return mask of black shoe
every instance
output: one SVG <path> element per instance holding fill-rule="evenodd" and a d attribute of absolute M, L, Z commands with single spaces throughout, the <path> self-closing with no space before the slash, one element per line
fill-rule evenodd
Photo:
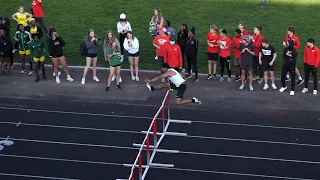
<path fill-rule="evenodd" d="M 240 81 L 242 79 L 240 77 L 236 77 L 235 80 L 236 81 Z"/>
<path fill-rule="evenodd" d="M 7 76 L 12 76 L 12 74 L 13 73 L 9 72 L 8 71 Z"/>
<path fill-rule="evenodd" d="M 2 71 L 2 75 L 4 76 L 5 75 L 5 71 Z"/>
<path fill-rule="evenodd" d="M 207 80 L 209 80 L 213 78 L 213 77 L 210 73 L 207 77 Z"/>
<path fill-rule="evenodd" d="M 43 75 L 43 80 L 45 81 L 47 79 L 45 75 Z"/>
<path fill-rule="evenodd" d="M 120 90 L 121 90 L 121 86 L 120 85 L 116 85 L 116 87 Z"/>
<path fill-rule="evenodd" d="M 304 82 L 303 78 L 302 80 L 298 80 L 298 84 L 297 82 L 298 85 L 302 85 Z"/>
<path fill-rule="evenodd" d="M 110 88 L 111 87 L 107 87 L 106 90 L 106 92 L 108 92 Z"/>
<path fill-rule="evenodd" d="M 194 81 L 193 82 L 195 83 L 199 81 L 199 78 L 194 78 Z"/>
<path fill-rule="evenodd" d="M 186 80 L 191 78 L 192 76 L 189 74 L 185 76 L 185 78 Z"/>
<path fill-rule="evenodd" d="M 39 82 L 40 79 L 39 76 L 38 76 L 35 81 L 35 82 Z"/>
<path fill-rule="evenodd" d="M 13 69 L 14 65 L 15 64 L 11 64 L 11 67 L 9 68 Z"/>

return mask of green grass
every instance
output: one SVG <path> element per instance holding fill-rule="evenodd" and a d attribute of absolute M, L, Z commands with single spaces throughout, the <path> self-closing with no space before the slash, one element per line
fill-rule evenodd
<path fill-rule="evenodd" d="M 318 41 L 320 37 L 319 31 L 320 25 L 317 21 L 320 17 L 318 11 L 320 7 L 320 0 L 274 0 L 265 8 L 258 8 L 256 7 L 260 0 L 193 0 L 175 1 L 169 0 L 155 1 L 133 0 L 128 1 L 122 0 L 107 1 L 103 0 L 86 1 L 82 0 L 56 0 L 52 1 L 44 1 L 45 21 L 47 25 L 54 24 L 60 34 L 66 40 L 65 55 L 69 64 L 76 65 L 85 65 L 84 58 L 79 55 L 79 44 L 89 28 L 94 28 L 98 36 L 104 37 L 107 30 L 111 29 L 116 33 L 116 23 L 118 22 L 120 13 L 125 12 L 128 20 L 132 25 L 135 36 L 139 38 L 140 44 L 140 69 L 158 69 L 158 63 L 154 60 L 155 50 L 152 45 L 152 39 L 148 31 L 149 23 L 155 7 L 160 7 L 163 12 L 163 16 L 171 20 L 173 28 L 177 31 L 181 23 L 186 23 L 189 27 L 196 26 L 196 35 L 200 43 L 198 61 L 200 72 L 207 73 L 207 68 L 206 51 L 207 49 L 205 36 L 209 30 L 210 25 L 215 24 L 220 28 L 224 28 L 228 30 L 228 34 L 231 38 L 240 20 L 245 21 L 245 26 L 251 34 L 254 26 L 258 24 L 263 27 L 262 33 L 271 43 L 276 49 L 278 53 L 276 68 L 278 72 L 282 62 L 281 56 L 282 52 L 282 42 L 288 26 L 295 26 L 302 45 L 302 47 L 299 52 L 299 66 L 302 71 L 302 62 L 303 49 L 307 39 L 311 37 Z M 11 16 L 17 9 L 21 5 L 25 7 L 26 11 L 30 12 L 31 3 L 30 0 L 9 0 L 1 4 L 0 10 L 2 17 Z M 102 46 L 98 62 L 100 66 L 106 66 L 102 54 Z M 12 21 L 12 27 L 15 27 L 16 23 Z M 126 61 L 123 67 L 129 67 Z"/>

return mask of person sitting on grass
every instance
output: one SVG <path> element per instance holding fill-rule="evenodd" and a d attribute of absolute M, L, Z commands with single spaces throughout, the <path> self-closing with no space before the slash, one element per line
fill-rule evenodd
<path fill-rule="evenodd" d="M 35 65 L 35 71 L 37 75 L 35 82 L 39 82 L 40 78 L 39 75 L 39 71 L 41 67 L 42 70 L 43 80 L 46 80 L 45 68 L 44 64 L 45 56 L 44 58 L 45 45 L 43 41 L 41 40 L 40 39 L 38 34 L 32 34 L 32 39 L 33 39 L 29 44 L 32 60 L 33 58 Z"/>
<path fill-rule="evenodd" d="M 269 88 L 268 81 L 268 71 L 270 72 L 271 82 L 272 82 L 271 86 L 275 91 L 277 88 L 275 84 L 274 76 L 274 72 L 275 68 L 274 62 L 277 56 L 276 52 L 273 46 L 269 45 L 269 41 L 266 39 L 265 38 L 262 42 L 262 45 L 260 49 L 259 58 L 259 64 L 262 65 L 262 69 L 264 73 L 264 81 L 265 83 L 263 89 L 266 90 Z"/>
<path fill-rule="evenodd" d="M 116 74 L 116 80 L 117 84 L 116 87 L 121 90 L 121 86 L 119 85 L 120 77 L 121 61 L 121 57 L 120 50 L 118 47 L 116 42 L 112 40 L 111 45 L 107 50 L 108 57 L 108 61 L 110 65 L 110 71 L 108 80 L 108 84 L 106 89 L 107 93 L 109 91 L 112 80 L 113 75 Z"/>
<path fill-rule="evenodd" d="M 160 76 L 154 78 L 150 80 L 148 79 L 145 80 L 147 88 L 151 91 L 165 89 L 172 89 L 177 90 L 177 93 L 176 104 L 179 105 L 187 104 L 192 103 L 196 103 L 201 104 L 201 101 L 195 97 L 194 97 L 191 99 L 186 99 L 188 100 L 183 99 L 184 95 L 185 92 L 187 88 L 185 84 L 185 81 L 179 73 L 174 69 L 169 67 L 169 64 L 165 63 L 162 66 L 162 71 L 165 73 Z M 152 86 L 148 83 L 155 82 L 161 79 L 162 78 L 167 78 L 169 79 L 169 83 L 163 83 L 159 85 L 155 86 Z"/>

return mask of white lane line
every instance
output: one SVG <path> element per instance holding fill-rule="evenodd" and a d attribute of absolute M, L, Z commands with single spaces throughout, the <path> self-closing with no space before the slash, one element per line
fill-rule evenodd
<path fill-rule="evenodd" d="M 220 174 L 228 175 L 245 176 L 253 177 L 268 178 L 279 179 L 296 180 L 317 180 L 315 179 L 311 179 L 299 178 L 291 177 L 273 176 L 269 175 L 255 174 L 239 173 L 229 172 L 218 171 L 200 170 L 193 169 L 179 168 L 169 168 L 159 167 L 155 167 L 153 168 L 161 169 L 165 169 L 179 171 L 194 172 L 203 173 Z"/>
<path fill-rule="evenodd" d="M 272 178 L 279 179 L 298 180 L 314 180 L 312 179 L 308 179 L 289 177 L 273 176 L 265 175 L 251 174 L 239 173 L 229 172 L 213 171 L 199 170 L 193 169 L 173 168 L 157 167 L 153 167 L 151 168 L 164 169 L 180 171 L 193 172 L 205 173 L 218 174 L 233 175 L 244 176 L 257 177 Z M 16 155 L 0 154 L 0 156 L 6 157 L 21 158 L 30 159 L 45 160 L 60 161 L 65 162 L 84 163 L 92 164 L 107 165 L 119 166 L 123 166 L 123 164 L 115 163 L 100 162 L 90 161 L 75 160 L 69 159 L 48 158 L 44 157 L 25 156 L 17 155 Z"/>
<path fill-rule="evenodd" d="M 10 137 L 11 136 L 7 136 L 5 139 L 6 142 Z"/>
<path fill-rule="evenodd" d="M 194 155 L 213 156 L 227 157 L 243 159 L 248 159 L 265 160 L 270 161 L 289 162 L 297 163 L 314 164 L 320 164 L 320 162 L 310 161 L 299 160 L 287 159 L 280 159 L 261 157 L 244 156 L 236 155 L 217 154 L 209 153 L 192 152 L 182 151 L 177 151 L 177 153 L 187 154 Z M 93 144 L 85 144 L 75 143 L 65 142 L 45 141 L 39 140 L 23 139 L 11 138 L 11 140 L 17 141 L 28 142 L 41 143 L 52 144 L 69 145 L 80 146 L 91 147 L 110 148 L 118 149 L 135 150 L 139 150 L 139 148 L 128 147 L 120 146 L 112 146 Z M 153 146 L 152 150 L 154 148 Z"/>
<path fill-rule="evenodd" d="M 224 125 L 237 126 L 251 127 L 264 128 L 277 129 L 296 130 L 305 131 L 320 132 L 320 129 L 303 128 L 293 127 L 281 126 L 261 125 L 254 124 L 236 123 L 230 123 L 211 121 L 189 120 L 184 120 L 172 119 L 172 121 L 190 121 L 191 123 L 210 124 Z M 12 110 L 27 111 L 42 112 L 51 113 L 79 115 L 95 116 L 108 117 L 114 117 L 127 119 L 131 118 L 132 119 L 144 119 L 151 120 L 153 119 L 149 117 L 137 116 L 127 116 L 123 115 L 107 114 L 84 113 L 77 112 L 63 111 L 46 110 L 34 109 L 16 108 L 8 107 L 4 107 L 0 106 L 0 109 Z"/>
<path fill-rule="evenodd" d="M 59 180 L 81 180 L 79 179 L 73 179 L 67 178 L 51 177 L 42 176 L 32 175 L 17 174 L 7 173 L 1 173 L 0 171 L 0 176 L 7 176 L 20 177 L 29 178 L 44 179 Z"/>
<path fill-rule="evenodd" d="M 260 143 L 276 144 L 285 145 L 299 146 L 314 147 L 320 147 L 320 145 L 316 144 L 295 143 L 286 142 L 274 141 L 269 141 L 259 140 L 249 139 L 229 138 L 219 137 L 199 136 L 192 135 L 189 135 L 185 136 L 181 136 L 179 137 L 186 138 L 206 139 L 216 140 L 235 141 L 243 142 Z M 97 131 L 112 132 L 124 133 L 139 134 L 143 134 L 143 132 L 137 131 L 128 131 L 120 130 L 102 129 L 90 128 L 82 127 L 78 127 L 60 126 L 52 125 L 34 124 L 26 123 L 22 123 L 19 125 L 34 126 L 43 127 L 62 128 L 72 129 L 87 130 Z M 11 124 L 15 125 L 17 123 L 11 122 L 6 122 L 0 121 L 0 124 Z"/>
<path fill-rule="evenodd" d="M 21 123 L 21 121 L 19 121 L 19 124 L 18 122 L 16 126 L 18 127 Z"/>

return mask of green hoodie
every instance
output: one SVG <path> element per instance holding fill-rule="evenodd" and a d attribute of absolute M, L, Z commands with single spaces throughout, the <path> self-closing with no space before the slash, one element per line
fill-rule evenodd
<path fill-rule="evenodd" d="M 30 49 L 28 44 L 31 40 L 31 36 L 29 32 L 27 31 L 22 32 L 18 31 L 15 34 L 14 40 L 15 39 L 16 41 L 17 39 L 19 43 L 18 45 L 18 49 L 21 51 L 25 51 Z"/>
<path fill-rule="evenodd" d="M 44 56 L 45 45 L 43 41 L 41 40 L 36 41 L 32 40 L 29 44 L 31 55 L 32 58 L 39 58 L 43 56 Z"/>

